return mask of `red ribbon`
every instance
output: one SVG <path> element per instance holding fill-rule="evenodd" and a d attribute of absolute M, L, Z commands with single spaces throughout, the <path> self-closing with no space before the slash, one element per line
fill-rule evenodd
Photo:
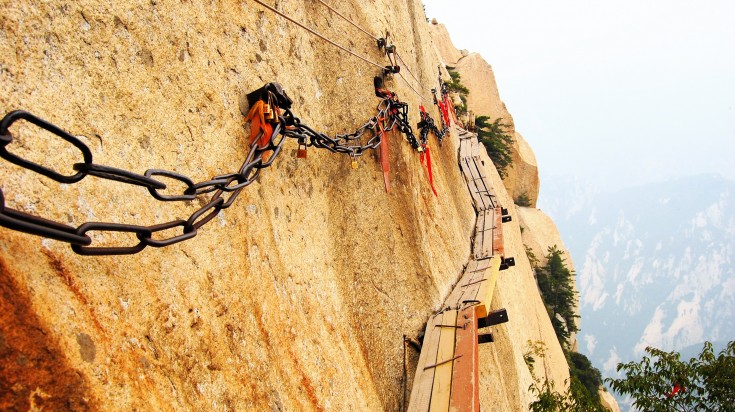
<path fill-rule="evenodd" d="M 421 153 L 420 158 L 422 166 L 424 162 L 424 157 L 426 157 L 427 163 L 428 175 L 431 188 L 435 196 L 438 196 L 437 192 L 435 188 L 433 180 L 432 165 L 431 160 L 430 149 L 428 146 L 424 146 L 425 151 Z"/>

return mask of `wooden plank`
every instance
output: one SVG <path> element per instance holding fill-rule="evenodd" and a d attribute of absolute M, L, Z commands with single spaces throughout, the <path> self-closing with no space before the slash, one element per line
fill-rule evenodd
<path fill-rule="evenodd" d="M 462 298 L 466 288 L 461 287 L 465 282 L 466 279 L 477 275 L 476 268 L 476 260 L 471 260 L 468 264 L 460 279 L 445 300 L 444 305 L 451 307 L 456 307 L 461 302 Z"/>
<path fill-rule="evenodd" d="M 484 203 L 482 199 L 481 192 L 478 188 L 478 178 L 472 160 L 468 161 L 466 176 L 468 181 L 467 184 L 472 196 L 475 208 L 478 212 L 485 209 L 484 207 Z"/>
<path fill-rule="evenodd" d="M 476 161 L 474 160 L 467 162 L 469 171 L 471 176 L 471 180 L 469 184 L 470 190 L 477 194 L 477 197 L 480 201 L 477 208 L 479 210 L 485 210 L 490 207 L 492 207 L 492 202 L 489 181 L 483 174 L 478 166 Z"/>
<path fill-rule="evenodd" d="M 481 259 L 490 257 L 493 253 L 493 237 L 495 221 L 495 209 L 490 208 L 478 213 L 477 223 L 475 231 L 475 242 L 473 246 L 474 259 Z"/>
<path fill-rule="evenodd" d="M 456 286 L 445 301 L 445 306 L 455 308 L 461 305 L 463 301 L 476 299 L 477 291 L 485 276 L 485 272 L 490 265 L 489 259 L 476 260 L 472 258 L 469 262 Z"/>
<path fill-rule="evenodd" d="M 494 211 L 494 228 L 492 232 L 492 255 L 504 256 L 503 230 L 502 221 L 502 212 L 500 207 L 497 207 Z"/>
<path fill-rule="evenodd" d="M 425 335 L 414 378 L 408 406 L 408 411 L 415 412 L 425 412 L 429 410 L 430 403 L 435 371 L 436 368 L 424 369 L 426 366 L 435 364 L 436 362 L 439 345 L 441 330 L 433 325 L 442 322 L 442 316 L 437 316 L 428 320 Z"/>
<path fill-rule="evenodd" d="M 479 412 L 479 347 L 477 337 L 477 319 L 475 307 L 469 307 L 459 312 L 458 325 L 467 324 L 463 329 L 457 329 L 455 356 L 459 356 L 454 363 L 452 382 L 452 387 L 449 410 L 456 411 Z"/>
<path fill-rule="evenodd" d="M 471 172 L 475 181 L 475 185 L 482 200 L 483 210 L 494 207 L 494 199 L 493 201 L 494 194 L 491 187 L 489 178 L 486 175 L 483 167 L 480 167 L 479 160 L 478 161 L 474 161 L 471 167 Z"/>
<path fill-rule="evenodd" d="M 492 301 L 495 286 L 499 273 L 500 262 L 502 260 L 500 256 L 493 256 L 492 258 L 487 260 L 489 265 L 488 269 L 485 272 L 485 281 L 481 282 L 477 297 L 482 303 L 477 308 L 477 317 L 486 317 Z"/>
<path fill-rule="evenodd" d="M 470 148 L 471 144 L 471 136 L 467 135 L 468 136 L 460 136 L 460 156 L 463 160 L 464 159 L 471 157 L 471 152 Z"/>
<path fill-rule="evenodd" d="M 483 258 L 484 248 L 484 236 L 485 220 L 487 215 L 486 211 L 482 211 L 478 213 L 475 228 L 474 239 L 472 245 L 472 253 L 475 259 Z"/>
<path fill-rule="evenodd" d="M 465 160 L 465 166 L 462 170 L 463 175 L 467 183 L 468 189 L 471 195 L 476 212 L 477 211 L 483 210 L 483 202 L 479 192 L 473 179 L 472 170 L 472 160 Z"/>
<path fill-rule="evenodd" d="M 479 160 L 480 158 L 480 147 L 481 145 L 478 140 L 474 139 L 473 138 L 472 145 L 471 154 L 474 159 Z"/>
<path fill-rule="evenodd" d="M 441 334 L 437 356 L 432 391 L 429 411 L 434 412 L 448 412 L 452 385 L 452 374 L 454 361 L 450 361 L 454 356 L 457 329 L 453 327 L 441 327 Z M 457 325 L 457 319 L 458 311 L 454 310 L 450 310 L 442 313 L 442 325 L 453 326 Z"/>

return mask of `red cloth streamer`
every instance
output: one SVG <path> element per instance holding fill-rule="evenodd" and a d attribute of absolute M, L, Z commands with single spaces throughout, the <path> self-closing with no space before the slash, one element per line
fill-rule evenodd
<path fill-rule="evenodd" d="M 446 124 L 449 125 L 449 117 L 448 113 L 451 113 L 455 124 L 457 123 L 457 119 L 456 114 L 453 103 L 451 101 L 448 96 L 445 96 L 445 106 L 447 110 L 446 121 L 447 119 Z"/>
<path fill-rule="evenodd" d="M 432 165 L 431 160 L 430 149 L 428 146 L 424 146 L 425 151 L 421 153 L 420 158 L 421 164 L 423 165 L 425 156 L 426 157 L 427 163 L 428 175 L 431 188 L 434 195 L 438 197 L 437 191 L 436 191 L 433 180 Z"/>
<path fill-rule="evenodd" d="M 384 177 L 384 181 L 386 192 L 389 193 L 390 186 L 389 183 L 389 176 L 390 168 L 388 150 L 388 143 L 387 134 L 384 129 L 384 118 L 380 118 L 378 121 L 378 124 L 380 136 L 380 159 L 383 173 Z"/>
<path fill-rule="evenodd" d="M 446 100 L 445 100 L 438 103 L 444 123 L 445 126 L 449 126 L 450 124 L 448 109 L 447 105 Z"/>
<path fill-rule="evenodd" d="M 667 396 L 668 399 L 672 398 L 679 392 L 686 389 L 683 388 L 683 387 L 678 384 L 675 384 L 672 389 L 671 394 L 670 392 Z"/>

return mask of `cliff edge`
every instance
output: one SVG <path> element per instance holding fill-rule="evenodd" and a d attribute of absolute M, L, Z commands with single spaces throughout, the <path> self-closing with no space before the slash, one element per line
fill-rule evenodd
<path fill-rule="evenodd" d="M 0 354 L 0 409 L 110 410 L 401 410 L 402 388 L 411 382 L 401 371 L 415 368 L 416 354 L 404 355 L 403 335 L 416 337 L 453 285 L 468 259 L 474 219 L 470 196 L 457 167 L 457 140 L 448 137 L 441 148 L 431 139 L 436 197 L 429 187 L 426 166 L 398 133 L 388 138 L 391 191 L 386 194 L 377 153 L 370 151 L 357 159 L 309 147 L 306 159 L 297 157 L 297 141 L 287 141 L 281 153 L 229 207 L 212 216 L 193 238 L 167 247 L 149 247 L 136 254 L 119 256 L 79 256 L 63 242 L 0 228 Z M 279 82 L 293 100 L 293 113 L 305 124 L 328 135 L 355 131 L 377 112 L 372 80 L 378 70 L 254 2 L 207 5 L 140 1 L 113 3 L 89 0 L 61 5 L 34 0 L 2 3 L 0 55 L 0 110 L 25 109 L 69 132 L 90 149 L 94 163 L 141 174 L 148 169 L 167 170 L 199 182 L 237 171 L 247 155 L 250 129 L 240 110 L 245 95 L 271 81 Z M 523 357 L 528 341 L 543 340 L 549 347 L 544 372 L 561 387 L 569 371 L 538 293 L 524 250 L 518 219 L 506 227 L 506 254 L 516 258 L 517 266 L 502 273 L 492 306 L 507 308 L 511 322 L 495 328 L 496 343 L 481 347 L 482 408 L 489 410 L 524 411 L 532 398 L 527 390 L 532 381 Z M 89 221 L 147 226 L 184 219 L 208 204 L 208 194 L 182 202 L 158 202 L 142 187 L 87 175 L 80 183 L 59 183 L 4 160 L 0 165 L 3 210 L 14 209 L 76 228 Z M 418 104 L 431 105 L 412 89 L 426 91 L 435 86 L 439 59 L 419 0 L 402 3 L 335 3 L 341 14 L 373 34 L 390 31 L 408 75 L 394 77 L 386 85 L 408 103 L 410 124 L 419 122 Z M 304 1 L 278 2 L 275 9 L 371 61 L 388 64 L 373 40 L 321 4 Z M 84 156 L 74 146 L 21 120 L 10 129 L 14 139 L 7 151 L 71 176 Z M 95 246 L 134 246 L 140 239 L 133 233 L 97 226 L 88 232 Z M 487 157 L 484 162 L 502 205 L 513 201 Z M 168 193 L 184 192 L 186 181 L 161 175 Z M 160 231 L 167 236 L 176 236 L 176 227 Z"/>

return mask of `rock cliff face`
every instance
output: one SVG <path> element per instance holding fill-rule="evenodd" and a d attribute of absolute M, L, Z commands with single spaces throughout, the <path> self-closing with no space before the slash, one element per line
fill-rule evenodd
<path fill-rule="evenodd" d="M 416 336 L 447 294 L 468 258 L 474 213 L 457 165 L 457 140 L 449 137 L 441 148 L 433 143 L 434 178 L 439 197 L 432 194 L 418 156 L 397 133 L 390 138 L 391 194 L 384 191 L 379 163 L 372 153 L 361 158 L 355 171 L 348 157 L 311 149 L 306 160 L 295 158 L 296 142 L 287 142 L 284 151 L 239 198 L 188 241 L 128 256 L 85 257 L 74 254 L 65 243 L 0 228 L 0 377 L 0 409 L 111 410 L 400 410 L 403 379 L 403 335 Z M 377 69 L 343 52 L 253 2 L 215 4 L 148 2 L 113 3 L 89 0 L 61 5 L 34 0 L 2 3 L 0 59 L 0 110 L 25 109 L 63 128 L 90 147 L 96 163 L 143 173 L 148 168 L 170 169 L 199 181 L 237 170 L 246 155 L 248 130 L 238 106 L 244 94 L 272 80 L 281 83 L 294 101 L 294 113 L 315 129 L 329 134 L 351 132 L 376 113 L 372 82 Z M 506 230 L 506 253 L 518 262 L 501 276 L 493 305 L 507 308 L 511 322 L 495 329 L 496 343 L 481 348 L 484 410 L 526 410 L 531 377 L 522 359 L 528 340 L 543 340 L 549 348 L 543 371 L 561 387 L 569 372 L 538 294 L 515 219 Z M 149 225 L 187 217 L 207 200 L 162 204 L 141 188 L 91 177 L 76 184 L 60 184 L 4 161 L 0 171 L 5 206 L 77 227 L 87 220 Z M 377 2 L 368 6 L 358 2 L 339 2 L 340 12 L 374 34 L 389 29 L 405 65 L 418 78 L 413 87 L 434 88 L 438 58 L 420 2 Z M 387 65 L 372 40 L 317 2 L 279 0 L 275 8 L 371 60 Z M 73 147 L 20 121 L 10 129 L 15 139 L 8 150 L 70 176 L 80 157 Z M 417 123 L 419 97 L 398 77 L 387 85 L 411 106 L 411 123 Z M 135 235 L 91 233 L 95 244 L 136 244 Z M 486 158 L 501 204 L 513 202 Z M 408 369 L 412 372 L 417 356 L 410 355 Z"/>
<path fill-rule="evenodd" d="M 467 97 L 467 104 L 476 116 L 488 116 L 493 120 L 500 117 L 509 127 L 509 132 L 515 141 L 512 153 L 513 165 L 507 171 L 507 175 L 502 181 L 514 200 L 523 195 L 527 196 L 529 202 L 528 206 L 535 207 L 538 198 L 539 184 L 538 169 L 534 153 L 521 134 L 516 130 L 514 121 L 500 97 L 492 67 L 478 53 L 470 53 L 465 55 L 454 46 L 445 27 L 441 24 L 431 24 L 431 32 L 437 49 L 447 65 L 454 67 L 456 71 L 460 73 L 462 83 L 471 91 Z"/>
<path fill-rule="evenodd" d="M 547 262 L 546 256 L 550 247 L 557 246 L 559 250 L 564 251 L 565 264 L 570 271 L 575 271 L 574 265 L 571 255 L 565 246 L 555 224 L 551 218 L 539 209 L 523 207 L 516 208 L 519 217 L 522 230 L 522 237 L 524 245 L 529 248 L 539 261 L 538 266 L 545 266 Z M 572 334 L 569 341 L 572 350 L 578 351 L 578 344 L 576 334 Z M 572 284 L 577 291 L 576 282 L 573 277 Z M 581 320 L 577 319 L 577 326 L 581 328 Z M 579 314 L 578 305 L 577 306 L 575 313 Z"/>

